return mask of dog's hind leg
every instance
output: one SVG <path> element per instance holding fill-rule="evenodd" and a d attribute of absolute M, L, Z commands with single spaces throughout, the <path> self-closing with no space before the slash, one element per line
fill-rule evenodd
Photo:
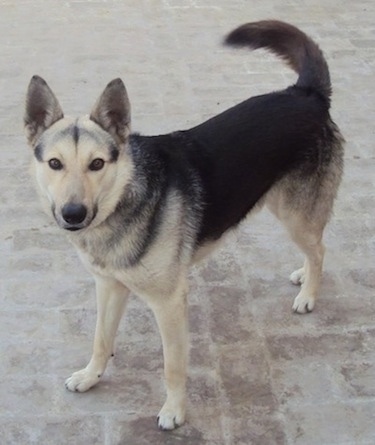
<path fill-rule="evenodd" d="M 185 420 L 186 390 L 186 379 L 188 355 L 188 344 L 187 295 L 187 286 L 185 282 L 179 284 L 178 289 L 171 295 L 156 300 L 148 301 L 154 313 L 160 332 L 163 344 L 164 366 L 164 370 L 167 394 L 167 399 L 158 415 L 158 427 L 164 430 L 170 430 L 182 424 Z"/>
<path fill-rule="evenodd" d="M 73 373 L 71 377 L 66 380 L 65 385 L 70 391 L 85 392 L 93 386 L 98 383 L 105 370 L 108 360 L 113 353 L 114 341 L 118 326 L 128 298 L 129 290 L 119 282 L 113 279 L 95 276 L 97 299 L 97 318 L 93 349 L 93 353 L 90 361 L 85 368 L 77 372 Z"/>
<path fill-rule="evenodd" d="M 301 285 L 301 289 L 294 301 L 293 310 L 298 313 L 302 313 L 311 312 L 314 307 L 320 286 L 325 247 L 322 242 L 323 231 L 330 216 L 331 206 L 327 199 L 323 205 L 313 205 L 307 212 L 305 202 L 297 197 L 291 205 L 290 195 L 287 199 L 282 187 L 278 189 L 270 193 L 266 200 L 267 207 L 276 215 L 286 228 L 291 238 L 303 252 L 305 256 L 304 266 L 291 274 L 290 278 L 293 283 Z"/>
<path fill-rule="evenodd" d="M 322 242 L 323 227 L 307 221 L 294 215 L 291 221 L 283 221 L 292 239 L 300 248 L 305 255 L 305 259 L 303 268 L 297 270 L 292 273 L 290 277 L 291 281 L 295 284 L 301 284 L 301 289 L 294 301 L 293 308 L 294 312 L 303 313 L 310 312 L 313 310 L 320 286 L 325 247 Z"/>

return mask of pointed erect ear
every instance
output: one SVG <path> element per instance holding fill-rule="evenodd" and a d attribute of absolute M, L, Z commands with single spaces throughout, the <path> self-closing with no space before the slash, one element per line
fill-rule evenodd
<path fill-rule="evenodd" d="M 89 118 L 99 125 L 106 131 L 111 134 L 118 143 L 125 143 L 130 133 L 130 125 L 131 119 L 130 104 L 125 86 L 121 79 L 115 79 L 109 83 L 96 103 Z"/>
<path fill-rule="evenodd" d="M 35 145 L 36 142 L 40 135 L 53 124 L 60 119 L 63 118 L 63 112 L 57 99 L 52 91 L 44 80 L 40 77 L 35 75 L 32 78 L 29 85 L 26 98 L 26 106 L 24 120 L 25 129 L 28 141 L 31 146 Z"/>

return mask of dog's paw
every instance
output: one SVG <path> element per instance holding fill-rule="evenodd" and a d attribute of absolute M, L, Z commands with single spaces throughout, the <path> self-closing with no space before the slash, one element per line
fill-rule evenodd
<path fill-rule="evenodd" d="M 304 268 L 300 268 L 292 273 L 290 276 L 290 280 L 293 284 L 298 285 L 300 285 L 304 283 L 305 279 L 305 273 Z"/>
<path fill-rule="evenodd" d="M 99 382 L 101 375 L 85 368 L 77 372 L 73 373 L 71 377 L 68 378 L 65 382 L 65 387 L 69 390 L 75 392 L 84 392 L 88 390 L 92 387 Z"/>
<path fill-rule="evenodd" d="M 302 314 L 310 312 L 313 310 L 315 303 L 315 298 L 311 296 L 305 294 L 301 292 L 294 300 L 293 309 L 294 312 Z"/>
<path fill-rule="evenodd" d="M 162 430 L 172 430 L 179 426 L 183 424 L 185 419 L 185 408 L 181 406 L 179 407 L 173 406 L 167 402 L 166 402 L 159 413 L 157 419 L 158 423 L 158 427 Z"/>

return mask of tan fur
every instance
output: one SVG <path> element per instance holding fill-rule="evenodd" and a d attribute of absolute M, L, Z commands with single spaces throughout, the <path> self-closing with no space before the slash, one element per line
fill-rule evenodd
<path fill-rule="evenodd" d="M 53 134 L 75 123 L 86 129 L 100 134 L 101 129 L 87 117 L 83 117 L 78 120 L 67 118 L 62 119 L 55 124 L 52 132 L 46 131 L 43 136 L 46 142 L 47 157 L 52 158 L 63 158 L 66 168 L 63 174 L 57 174 L 44 163 L 34 162 L 35 175 L 42 200 L 49 213 L 52 205 L 56 208 L 57 223 L 62 224 L 59 209 L 73 198 L 86 205 L 91 214 L 94 210 L 94 204 L 96 204 L 100 213 L 95 219 L 95 225 L 99 225 L 113 212 L 123 191 L 124 182 L 129 182 L 132 175 L 132 163 L 125 150 L 121 152 L 121 156 L 118 162 L 111 164 L 102 172 L 91 174 L 87 170 L 87 166 L 91 160 L 100 157 L 104 158 L 108 156 L 105 150 L 98 144 L 94 145 L 92 140 L 81 141 L 81 149 L 77 150 L 72 140 L 66 139 L 54 141 Z M 107 136 L 103 133 L 103 138 Z"/>

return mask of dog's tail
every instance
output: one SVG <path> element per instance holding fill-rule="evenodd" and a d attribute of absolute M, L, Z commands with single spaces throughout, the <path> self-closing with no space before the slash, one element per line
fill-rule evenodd
<path fill-rule="evenodd" d="M 253 49 L 264 48 L 268 49 L 285 60 L 288 64 L 299 76 L 296 86 L 315 90 L 329 104 L 332 91 L 328 66 L 322 52 L 316 43 L 310 39 L 307 35 L 297 28 L 289 24 L 275 20 L 266 20 L 262 21 L 245 24 L 232 31 L 225 39 L 224 43 L 233 46 L 243 47 L 248 46 Z"/>

